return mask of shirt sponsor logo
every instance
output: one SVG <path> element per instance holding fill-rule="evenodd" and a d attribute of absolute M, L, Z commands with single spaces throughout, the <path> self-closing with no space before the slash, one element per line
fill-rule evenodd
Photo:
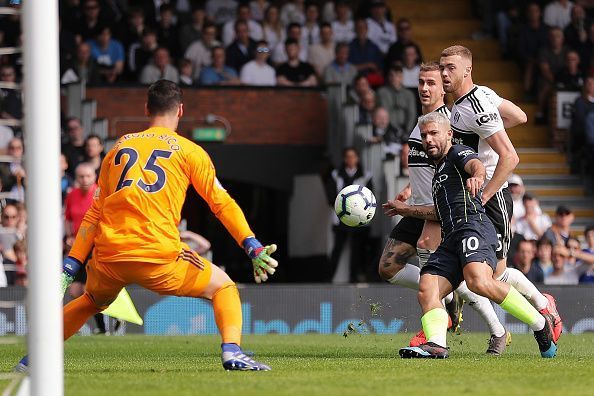
<path fill-rule="evenodd" d="M 480 116 L 477 120 L 475 120 L 478 126 L 482 126 L 482 125 L 487 123 L 491 121 L 495 121 L 499 118 L 497 113 L 491 113 L 489 114 L 484 115 Z"/>

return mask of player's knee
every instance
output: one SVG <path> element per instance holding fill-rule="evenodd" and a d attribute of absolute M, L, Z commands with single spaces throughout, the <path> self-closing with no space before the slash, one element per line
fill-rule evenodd
<path fill-rule="evenodd" d="M 492 280 L 484 277 L 478 276 L 471 277 L 465 278 L 468 288 L 473 292 L 482 296 L 489 297 L 490 293 L 490 285 Z"/>

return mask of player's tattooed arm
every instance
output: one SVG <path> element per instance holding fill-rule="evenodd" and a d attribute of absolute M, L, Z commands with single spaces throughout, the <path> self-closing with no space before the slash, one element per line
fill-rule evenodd
<path fill-rule="evenodd" d="M 384 209 L 386 215 L 392 217 L 396 215 L 399 215 L 407 217 L 413 217 L 425 220 L 432 220 L 436 221 L 439 220 L 436 213 L 434 206 L 412 206 L 398 200 L 390 200 L 382 205 Z"/>
<path fill-rule="evenodd" d="M 464 171 L 470 175 L 470 178 L 467 179 L 466 186 L 467 189 L 473 197 L 477 195 L 480 191 L 483 185 L 485 180 L 486 174 L 485 168 L 481 161 L 477 159 L 473 159 L 468 161 L 464 167 Z"/>

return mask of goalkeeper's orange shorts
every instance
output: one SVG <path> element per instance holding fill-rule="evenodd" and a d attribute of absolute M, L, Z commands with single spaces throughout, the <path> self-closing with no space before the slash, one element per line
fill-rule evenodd
<path fill-rule="evenodd" d="M 212 263 L 194 253 L 195 257 L 188 260 L 188 256 L 181 255 L 177 260 L 168 264 L 160 264 L 141 262 L 100 262 L 95 259 L 96 255 L 91 258 L 87 265 L 87 274 L 86 291 L 91 297 L 98 308 L 105 309 L 115 300 L 122 288 L 130 284 L 136 284 L 162 295 L 168 295 L 192 297 L 200 297 L 210 281 L 212 273 Z M 197 257 L 203 264 L 205 269 L 200 269 L 195 263 Z"/>

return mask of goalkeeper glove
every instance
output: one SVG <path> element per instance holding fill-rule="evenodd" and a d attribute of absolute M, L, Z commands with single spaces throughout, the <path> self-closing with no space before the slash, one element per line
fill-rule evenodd
<path fill-rule="evenodd" d="M 243 242 L 243 246 L 246 253 L 250 258 L 252 262 L 254 276 L 256 283 L 266 282 L 269 274 L 271 275 L 275 273 L 278 262 L 269 256 L 276 251 L 277 247 L 275 244 L 264 246 L 254 237 L 248 237 Z"/>
<path fill-rule="evenodd" d="M 61 284 L 62 296 L 64 296 L 66 290 L 73 282 L 76 275 L 80 269 L 82 265 L 82 263 L 76 259 L 68 255 L 63 262 L 63 270 L 61 278 Z"/>

